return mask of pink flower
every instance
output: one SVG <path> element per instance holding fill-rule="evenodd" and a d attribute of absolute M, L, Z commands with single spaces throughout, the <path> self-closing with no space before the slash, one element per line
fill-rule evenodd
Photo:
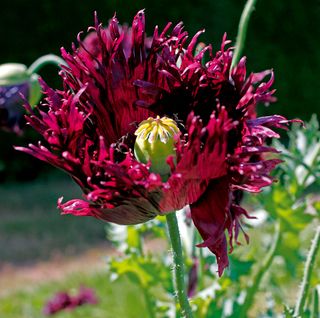
<path fill-rule="evenodd" d="M 211 45 L 206 46 L 194 57 L 194 52 L 201 30 L 190 40 L 181 22 L 173 27 L 169 24 L 160 32 L 156 26 L 152 39 L 146 38 L 144 12 L 140 11 L 134 18 L 131 29 L 120 27 L 115 16 L 110 20 L 108 28 L 103 29 L 96 18 L 92 34 L 83 43 L 78 35 L 79 49 L 74 45 L 71 54 L 62 49 L 62 56 L 68 65 L 61 73 L 65 90 L 54 90 L 42 82 L 46 102 L 38 107 L 39 111 L 35 112 L 27 105 L 30 115 L 26 119 L 44 138 L 45 142 L 19 149 L 66 171 L 83 189 L 85 199 L 75 199 L 65 203 L 60 198 L 58 205 L 63 214 L 73 214 L 79 216 L 93 216 L 103 220 L 120 224 L 135 224 L 148 221 L 158 215 L 169 213 L 190 204 L 192 220 L 205 241 L 199 247 L 207 247 L 216 255 L 220 274 L 228 265 L 226 232 L 228 233 L 231 249 L 239 234 L 241 216 L 248 213 L 233 200 L 234 190 L 257 192 L 274 181 L 269 172 L 282 160 L 276 159 L 264 159 L 264 154 L 277 153 L 276 149 L 265 145 L 266 138 L 279 138 L 273 128 L 286 128 L 288 120 L 278 115 L 256 118 L 256 104 L 273 102 L 273 72 L 267 71 L 247 76 L 244 57 L 230 73 L 230 67 L 233 53 L 224 34 L 220 51 L 214 54 Z M 172 173 L 166 182 L 162 180 L 159 174 L 150 172 L 150 164 L 139 163 L 132 152 L 135 139 L 134 133 L 140 121 L 157 116 L 166 116 L 175 120 L 181 132 L 180 138 L 176 142 L 176 162 L 169 156 L 167 161 Z"/>
<path fill-rule="evenodd" d="M 55 294 L 53 298 L 48 301 L 45 306 L 43 311 L 45 315 L 52 315 L 60 311 L 67 310 L 72 310 L 79 306 L 86 304 L 97 304 L 98 300 L 94 290 L 85 287 L 81 287 L 77 295 L 73 296 L 66 292 L 59 292 Z"/>

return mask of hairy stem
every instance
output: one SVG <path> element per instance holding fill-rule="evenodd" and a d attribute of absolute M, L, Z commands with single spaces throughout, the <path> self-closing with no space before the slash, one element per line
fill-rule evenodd
<path fill-rule="evenodd" d="M 248 0 L 244 8 L 239 22 L 237 38 L 233 57 L 231 66 L 230 71 L 237 65 L 240 59 L 244 46 L 245 43 L 248 26 L 249 21 L 255 5 L 257 0 Z"/>
<path fill-rule="evenodd" d="M 28 71 L 30 74 L 37 73 L 40 69 L 46 65 L 51 64 L 55 65 L 58 67 L 59 67 L 66 64 L 64 60 L 61 58 L 53 54 L 47 54 L 49 55 L 45 55 L 39 58 L 34 62 L 31 65 L 28 69 Z"/>
<path fill-rule="evenodd" d="M 294 313 L 294 317 L 298 317 L 303 315 L 303 313 L 307 298 L 310 285 L 310 281 L 314 265 L 316 258 L 317 252 L 319 248 L 320 242 L 320 226 L 318 226 L 314 237 L 308 254 L 304 270 L 304 273 L 302 283 L 299 292 L 297 301 L 295 307 Z"/>
<path fill-rule="evenodd" d="M 260 266 L 253 277 L 249 287 L 247 289 L 247 294 L 243 304 L 241 307 L 240 312 L 238 317 L 248 317 L 247 313 L 250 308 L 252 304 L 257 291 L 259 288 L 262 279 L 265 274 L 268 270 L 271 265 L 281 240 L 281 230 L 280 221 L 278 221 L 275 226 L 275 232 L 274 236 L 273 241 L 265 257 L 261 263 Z"/>
<path fill-rule="evenodd" d="M 319 306 L 319 294 L 317 288 L 315 288 L 313 294 L 312 304 L 311 313 L 311 318 L 318 318 L 320 317 Z"/>
<path fill-rule="evenodd" d="M 182 252 L 182 247 L 180 237 L 178 224 L 177 219 L 175 213 L 171 213 L 166 215 L 166 219 L 167 223 L 170 240 L 171 242 L 173 258 L 174 268 L 174 280 L 177 297 L 181 309 L 182 317 L 189 318 L 193 317 L 191 308 L 188 299 L 186 291 L 185 279 L 184 266 L 184 262 Z"/>

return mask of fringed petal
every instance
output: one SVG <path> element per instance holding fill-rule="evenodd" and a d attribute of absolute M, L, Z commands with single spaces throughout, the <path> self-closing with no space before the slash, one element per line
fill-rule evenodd
<path fill-rule="evenodd" d="M 204 193 L 197 202 L 191 204 L 191 216 L 193 221 L 204 241 L 199 247 L 208 247 L 211 252 L 215 254 L 217 259 L 219 276 L 221 276 L 224 270 L 229 264 L 227 253 L 227 242 L 225 232 L 230 221 L 230 214 L 229 210 L 231 202 L 230 196 L 229 181 L 227 177 L 223 177 L 223 178 L 212 180 Z"/>
<path fill-rule="evenodd" d="M 226 162 L 227 150 L 227 135 L 233 126 L 224 107 L 218 114 L 213 113 L 207 125 L 204 126 L 201 118 L 193 113 L 189 115 L 187 123 L 188 135 L 188 141 L 177 146 L 177 165 L 172 167 L 172 174 L 165 186 L 163 190 L 164 195 L 160 205 L 162 211 L 168 212 L 180 209 L 186 205 L 195 202 L 202 194 L 206 189 L 211 179 L 219 178 L 227 174 L 227 166 Z"/>

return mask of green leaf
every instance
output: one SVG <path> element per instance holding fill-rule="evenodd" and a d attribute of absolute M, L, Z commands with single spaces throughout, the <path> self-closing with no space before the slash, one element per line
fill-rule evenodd
<path fill-rule="evenodd" d="M 239 281 L 240 277 L 244 275 L 248 275 L 254 263 L 253 261 L 242 261 L 235 257 L 231 256 L 229 256 L 230 268 L 230 276 L 229 274 L 230 279 L 234 282 Z"/>
<path fill-rule="evenodd" d="M 151 256 L 139 256 L 135 254 L 130 254 L 123 258 L 114 258 L 109 261 L 109 268 L 110 272 L 117 275 L 117 277 L 124 275 L 130 274 L 130 278 L 141 285 L 144 288 L 150 288 L 156 286 L 164 286 L 167 290 L 171 292 L 172 288 L 170 268 L 163 263 L 160 258 L 154 258 Z"/>

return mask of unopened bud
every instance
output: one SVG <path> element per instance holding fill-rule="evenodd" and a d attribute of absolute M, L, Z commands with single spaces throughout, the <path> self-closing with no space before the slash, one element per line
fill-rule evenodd
<path fill-rule="evenodd" d="M 28 95 L 24 97 L 28 98 L 29 102 L 32 106 L 38 103 L 41 97 L 41 89 L 38 80 L 38 75 L 29 73 L 26 66 L 22 64 L 16 63 L 8 63 L 0 65 L 0 86 L 3 91 L 12 89 L 14 87 L 27 86 L 29 87 L 28 91 Z M 17 89 L 17 96 L 21 92 Z"/>
<path fill-rule="evenodd" d="M 12 131 L 17 133 L 21 133 L 24 123 L 23 117 L 25 112 L 22 106 L 23 102 L 22 96 L 24 96 L 29 102 L 31 106 L 35 106 L 39 101 L 41 97 L 41 90 L 37 74 L 31 74 L 25 65 L 16 63 L 8 63 L 0 65 L 0 128 L 8 131 Z"/>

